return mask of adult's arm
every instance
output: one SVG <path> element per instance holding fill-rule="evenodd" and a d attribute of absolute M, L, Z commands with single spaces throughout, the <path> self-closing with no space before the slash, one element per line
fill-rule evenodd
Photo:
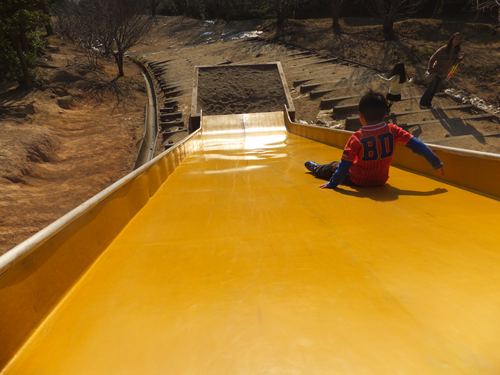
<path fill-rule="evenodd" d="M 440 160 L 428 146 L 417 138 L 413 137 L 410 141 L 407 142 L 405 146 L 412 150 L 415 153 L 425 158 L 431 166 L 433 170 L 437 170 L 443 166 L 443 164 Z"/>
<path fill-rule="evenodd" d="M 427 71 L 428 69 L 431 73 L 434 67 L 434 63 L 444 56 L 445 53 L 446 55 L 446 46 L 442 46 L 444 47 L 441 47 L 433 54 L 429 60 Z"/>

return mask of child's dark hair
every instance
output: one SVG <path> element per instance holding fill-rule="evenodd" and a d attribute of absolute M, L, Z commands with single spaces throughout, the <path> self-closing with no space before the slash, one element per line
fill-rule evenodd
<path fill-rule="evenodd" d="M 370 123 L 375 123 L 379 122 L 383 120 L 386 113 L 387 103 L 385 98 L 382 93 L 371 90 L 361 98 L 358 107 L 359 113 L 362 114 L 366 121 Z"/>
<path fill-rule="evenodd" d="M 457 36 L 461 37 L 461 34 L 457 32 L 458 33 L 454 33 L 450 38 L 447 44 L 447 45 L 446 49 L 449 54 L 452 50 L 452 43 L 453 39 Z M 460 43 L 453 48 L 456 54 L 459 54 L 461 49 Z"/>
<path fill-rule="evenodd" d="M 387 78 L 390 78 L 396 75 L 399 75 L 399 83 L 403 83 L 407 80 L 404 63 L 400 62 L 393 67 L 389 74 L 389 77 Z"/>

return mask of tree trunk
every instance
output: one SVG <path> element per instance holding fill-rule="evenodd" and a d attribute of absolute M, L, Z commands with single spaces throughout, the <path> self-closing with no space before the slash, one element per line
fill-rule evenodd
<path fill-rule="evenodd" d="M 15 46 L 18 57 L 19 58 L 23 74 L 24 80 L 24 85 L 29 88 L 33 88 L 33 82 L 27 65 L 26 62 L 20 41 L 14 41 Z"/>
<path fill-rule="evenodd" d="M 431 17 L 432 18 L 434 19 L 437 18 L 438 14 L 442 4 L 442 0 L 437 0 L 435 8 Z"/>
<path fill-rule="evenodd" d="M 335 4 L 337 3 L 333 2 L 332 11 L 332 27 L 334 35 L 341 35 L 341 30 L 339 22 L 340 11 L 339 6 L 340 8 L 340 4 Z"/>
<path fill-rule="evenodd" d="M 44 24 L 48 36 L 50 36 L 54 35 L 54 31 L 50 21 L 50 18 L 45 25 Z M 44 14 L 45 14 L 50 16 L 50 12 L 49 12 L 47 3 L 46 2 L 42 2 L 39 6 L 40 10 L 42 10 Z"/>
<path fill-rule="evenodd" d="M 332 27 L 334 35 L 341 35 L 341 28 L 338 19 L 335 19 L 334 17 Z"/>
<path fill-rule="evenodd" d="M 278 34 L 284 33 L 283 32 L 287 25 L 287 1 L 285 0 L 278 0 L 277 3 L 277 7 L 276 11 L 277 17 L 277 24 Z"/>
<path fill-rule="evenodd" d="M 50 21 L 45 24 L 45 28 L 47 33 L 47 36 L 51 36 L 54 35 L 54 31 L 52 26 L 50 22 Z"/>
<path fill-rule="evenodd" d="M 115 60 L 117 64 L 119 72 L 119 77 L 123 77 L 124 76 L 123 61 L 123 53 L 118 52 L 118 53 L 115 54 Z"/>
<path fill-rule="evenodd" d="M 154 17 L 157 15 L 157 9 L 160 4 L 160 1 L 158 0 L 150 0 L 151 12 L 151 16 Z"/>
<path fill-rule="evenodd" d="M 22 32 L 21 31 L 20 36 L 22 51 L 27 52 L 29 51 L 29 42 L 26 33 Z"/>
<path fill-rule="evenodd" d="M 397 40 L 397 38 L 394 29 L 394 21 L 390 19 L 386 19 L 383 23 L 383 31 L 384 37 L 386 41 L 390 41 Z"/>
<path fill-rule="evenodd" d="M 285 15 L 284 12 L 280 12 L 278 15 L 277 20 L 277 26 L 278 30 L 284 31 L 285 27 L 286 29 L 287 19 Z"/>

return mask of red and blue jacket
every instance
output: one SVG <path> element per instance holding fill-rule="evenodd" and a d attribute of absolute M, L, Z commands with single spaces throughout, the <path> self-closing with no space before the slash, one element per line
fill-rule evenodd
<path fill-rule="evenodd" d="M 336 171 L 326 186 L 329 188 L 334 188 L 343 181 L 348 174 L 353 183 L 360 186 L 373 186 L 385 184 L 389 177 L 389 171 L 396 143 L 401 143 L 413 151 L 427 160 L 433 169 L 438 169 L 443 165 L 437 156 L 422 142 L 406 131 L 394 124 L 382 122 L 378 124 L 364 126 L 353 134 L 348 141 L 345 147 L 341 160 Z"/>

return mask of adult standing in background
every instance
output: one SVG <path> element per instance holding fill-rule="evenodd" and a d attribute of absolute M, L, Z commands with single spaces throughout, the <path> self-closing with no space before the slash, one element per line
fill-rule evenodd
<path fill-rule="evenodd" d="M 460 57 L 461 44 L 461 35 L 458 33 L 454 33 L 450 38 L 447 45 L 440 47 L 431 57 L 428 64 L 428 72 L 434 76 L 432 80 L 429 83 L 426 90 L 420 100 L 420 109 L 433 109 L 432 103 L 433 97 L 442 85 L 452 68 L 456 63 L 461 62 L 466 55 L 465 53 Z"/>

